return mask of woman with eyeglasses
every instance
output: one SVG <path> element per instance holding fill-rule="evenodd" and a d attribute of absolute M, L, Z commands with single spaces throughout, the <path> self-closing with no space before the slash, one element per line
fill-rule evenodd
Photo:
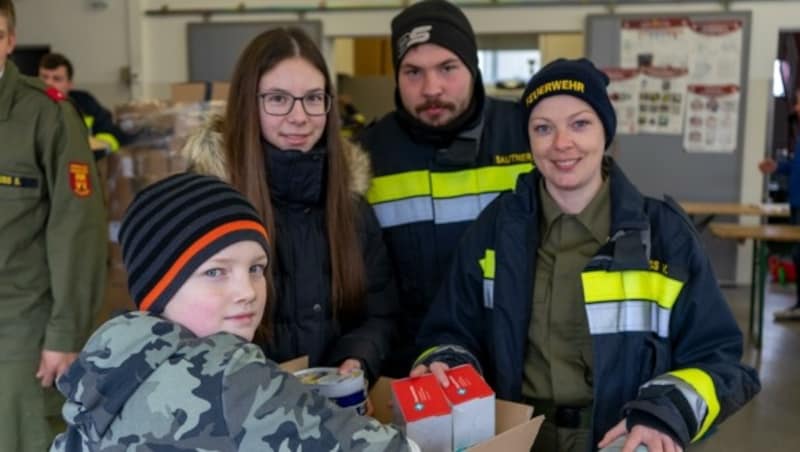
<path fill-rule="evenodd" d="M 362 196 L 369 184 L 369 161 L 366 154 L 341 138 L 339 128 L 339 116 L 330 77 L 320 51 L 307 35 L 299 29 L 273 29 L 256 37 L 240 56 L 232 78 L 225 118 L 216 122 L 190 139 L 185 150 L 195 171 L 210 173 L 228 180 L 254 204 L 274 235 L 277 251 L 271 266 L 274 289 L 270 311 L 274 332 L 259 342 L 269 358 L 279 362 L 308 354 L 311 366 L 336 365 L 342 374 L 361 368 L 371 382 L 379 376 L 380 363 L 388 352 L 397 306 L 397 296 L 379 225 L 373 211 Z"/>

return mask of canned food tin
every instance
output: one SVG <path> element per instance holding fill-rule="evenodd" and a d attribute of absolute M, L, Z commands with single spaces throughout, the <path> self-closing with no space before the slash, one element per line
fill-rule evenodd
<path fill-rule="evenodd" d="M 362 415 L 366 413 L 366 395 L 364 375 L 362 371 L 357 369 L 346 375 L 339 375 L 338 368 L 330 367 L 315 367 L 293 373 L 303 383 L 311 387 L 320 394 L 332 400 L 340 407 L 354 410 L 357 414 Z"/>

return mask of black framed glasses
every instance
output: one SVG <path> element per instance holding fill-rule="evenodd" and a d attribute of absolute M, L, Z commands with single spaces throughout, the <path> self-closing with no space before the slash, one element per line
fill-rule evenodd
<path fill-rule="evenodd" d="M 330 94 L 323 92 L 315 92 L 309 93 L 303 96 L 297 97 L 285 92 L 277 91 L 262 93 L 258 95 L 262 110 L 268 115 L 281 116 L 288 115 L 294 107 L 296 101 L 300 101 L 303 109 L 306 114 L 310 116 L 321 116 L 326 114 L 330 111 L 332 99 Z"/>

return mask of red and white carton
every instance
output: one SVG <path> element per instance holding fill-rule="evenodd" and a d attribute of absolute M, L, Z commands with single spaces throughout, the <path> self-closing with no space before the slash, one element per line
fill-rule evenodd
<path fill-rule="evenodd" d="M 424 452 L 452 451 L 452 417 L 450 405 L 443 391 L 435 377 L 431 373 L 418 377 L 414 377 L 397 380 L 391 382 L 394 416 L 395 423 L 403 429 L 408 437 L 415 441 Z"/>
<path fill-rule="evenodd" d="M 443 389 L 452 409 L 453 435 L 453 450 L 462 450 L 492 438 L 495 434 L 495 394 L 482 377 L 473 366 L 467 364 L 452 368 L 446 372 L 450 383 L 448 387 Z"/>

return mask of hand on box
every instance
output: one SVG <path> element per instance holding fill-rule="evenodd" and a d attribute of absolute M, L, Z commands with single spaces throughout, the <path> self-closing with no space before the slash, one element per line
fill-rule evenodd
<path fill-rule="evenodd" d="M 641 425 L 637 425 L 628 433 L 626 427 L 626 420 L 624 419 L 607 432 L 598 445 L 601 449 L 610 445 L 618 438 L 627 434 L 628 435 L 620 452 L 634 452 L 640 444 L 645 445 L 648 451 L 679 452 L 683 451 L 682 447 L 669 435 L 652 428 Z"/>
<path fill-rule="evenodd" d="M 340 366 L 338 371 L 340 375 L 346 375 L 350 373 L 354 370 L 362 370 L 362 365 L 360 360 L 353 358 L 349 358 L 342 362 Z"/>
<path fill-rule="evenodd" d="M 446 364 L 438 361 L 432 363 L 428 366 L 422 364 L 417 366 L 411 371 L 410 376 L 415 377 L 421 376 L 427 373 L 432 373 L 443 388 L 447 388 L 450 383 L 448 378 L 445 372 L 451 368 Z"/>
<path fill-rule="evenodd" d="M 41 387 L 48 387 L 52 386 L 54 381 L 58 379 L 69 367 L 77 357 L 77 353 L 63 352 L 46 350 L 42 350 L 40 358 L 40 362 L 35 377 L 40 380 Z"/>

